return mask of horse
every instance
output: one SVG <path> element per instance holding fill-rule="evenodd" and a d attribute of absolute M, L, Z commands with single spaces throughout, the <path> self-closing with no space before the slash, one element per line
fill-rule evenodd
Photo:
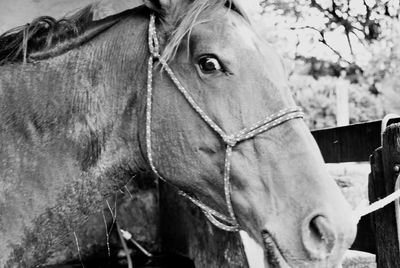
<path fill-rule="evenodd" d="M 68 19 L 57 21 L 50 17 L 43 17 L 29 24 L 10 31 L 0 37 L 0 161 L 0 267 L 35 267 L 45 263 L 47 251 L 66 237 L 90 215 L 101 208 L 105 196 L 115 191 L 133 174 L 151 172 L 180 190 L 181 194 L 201 208 L 207 218 L 219 228 L 233 232 L 244 230 L 263 248 L 266 267 L 338 267 L 344 253 L 354 239 L 356 223 L 352 210 L 325 169 L 322 156 L 289 91 L 283 61 L 254 29 L 251 19 L 238 0 L 146 0 L 142 6 L 96 21 L 91 18 L 87 9 Z"/>

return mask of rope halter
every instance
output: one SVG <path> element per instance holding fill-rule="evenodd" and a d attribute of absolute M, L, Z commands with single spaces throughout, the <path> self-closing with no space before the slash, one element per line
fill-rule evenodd
<path fill-rule="evenodd" d="M 231 194 L 230 175 L 232 150 L 234 146 L 241 142 L 252 138 L 261 133 L 271 129 L 276 126 L 295 118 L 302 118 L 303 114 L 299 107 L 292 107 L 283 109 L 275 114 L 271 115 L 249 127 L 243 129 L 235 134 L 229 135 L 222 129 L 204 112 L 178 80 L 174 73 L 167 63 L 160 55 L 160 47 L 156 33 L 155 20 L 155 16 L 151 14 L 149 25 L 148 40 L 150 55 L 148 62 L 147 92 L 146 107 L 146 147 L 149 164 L 153 172 L 161 179 L 166 181 L 159 173 L 155 167 L 152 153 L 151 136 L 152 107 L 153 81 L 153 62 L 158 60 L 173 82 L 189 104 L 194 110 L 206 123 L 210 128 L 216 132 L 226 146 L 224 169 L 223 179 L 224 183 L 224 191 L 226 204 L 229 215 L 227 216 L 209 207 L 199 200 L 188 194 L 180 190 L 179 193 L 183 196 L 187 198 L 201 209 L 207 218 L 216 226 L 221 229 L 228 231 L 239 231 L 240 227 L 235 216 L 231 200 Z"/>

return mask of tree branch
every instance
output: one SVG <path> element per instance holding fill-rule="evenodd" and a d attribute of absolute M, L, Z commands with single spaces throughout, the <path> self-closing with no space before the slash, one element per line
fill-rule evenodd
<path fill-rule="evenodd" d="M 346 29 L 345 32 L 345 36 L 346 34 L 347 41 L 349 45 L 350 51 L 352 56 L 354 57 L 354 53 L 350 37 L 349 34 L 351 32 Z"/>
<path fill-rule="evenodd" d="M 339 60 L 346 62 L 348 64 L 352 65 L 353 63 L 344 58 L 340 53 L 340 52 L 335 49 L 330 45 L 328 43 L 326 40 L 325 36 L 325 32 L 314 27 L 310 26 L 305 26 L 301 27 L 292 27 L 289 29 L 294 30 L 299 30 L 310 29 L 315 31 L 319 33 L 320 37 L 319 42 L 320 42 L 329 48 L 332 52 L 338 56 Z"/>

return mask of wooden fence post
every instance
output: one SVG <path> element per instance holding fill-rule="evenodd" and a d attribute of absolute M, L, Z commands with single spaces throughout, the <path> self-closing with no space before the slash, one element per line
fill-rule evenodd
<path fill-rule="evenodd" d="M 349 125 L 349 117 L 350 119 L 349 112 L 349 90 L 348 85 L 345 84 L 347 83 L 341 82 L 336 88 L 336 109 L 337 107 L 336 120 L 337 126 L 344 126 Z"/>
<path fill-rule="evenodd" d="M 160 184 L 160 212 L 161 220 L 160 224 L 163 252 L 179 254 L 186 256 L 193 260 L 196 267 L 219 268 L 247 268 L 249 267 L 239 233 L 232 233 L 220 230 L 212 225 L 205 217 L 199 208 L 195 206 L 188 200 L 178 195 L 175 189 L 162 182 Z"/>
<path fill-rule="evenodd" d="M 370 158 L 371 166 L 371 173 L 369 179 L 369 196 L 370 202 L 374 202 L 392 193 L 395 187 L 395 181 L 397 177 L 394 171 L 394 166 L 400 163 L 400 124 L 396 123 L 387 127 L 383 135 L 383 141 L 382 148 L 377 149 Z M 396 268 L 400 267 L 400 256 L 399 245 L 397 239 L 397 229 L 395 217 L 395 205 L 392 203 L 387 206 L 373 213 L 371 217 L 377 245 L 377 268 Z"/>

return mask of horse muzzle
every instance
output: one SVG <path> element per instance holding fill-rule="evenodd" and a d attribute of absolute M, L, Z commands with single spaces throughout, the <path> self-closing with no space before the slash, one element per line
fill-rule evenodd
<path fill-rule="evenodd" d="M 266 227 L 261 233 L 264 245 L 264 249 L 266 257 L 266 261 L 270 265 L 266 267 L 279 268 L 289 268 L 312 267 L 321 268 L 319 267 L 334 268 L 341 267 L 340 260 L 345 250 L 349 248 L 355 236 L 355 223 L 350 218 L 346 221 L 341 220 L 335 222 L 330 220 L 326 215 L 314 213 L 305 218 L 300 227 L 300 238 L 302 248 L 297 250 L 287 249 L 284 244 L 280 244 L 279 235 L 275 233 L 272 235 Z M 296 252 L 302 252 L 306 254 L 296 254 Z"/>

